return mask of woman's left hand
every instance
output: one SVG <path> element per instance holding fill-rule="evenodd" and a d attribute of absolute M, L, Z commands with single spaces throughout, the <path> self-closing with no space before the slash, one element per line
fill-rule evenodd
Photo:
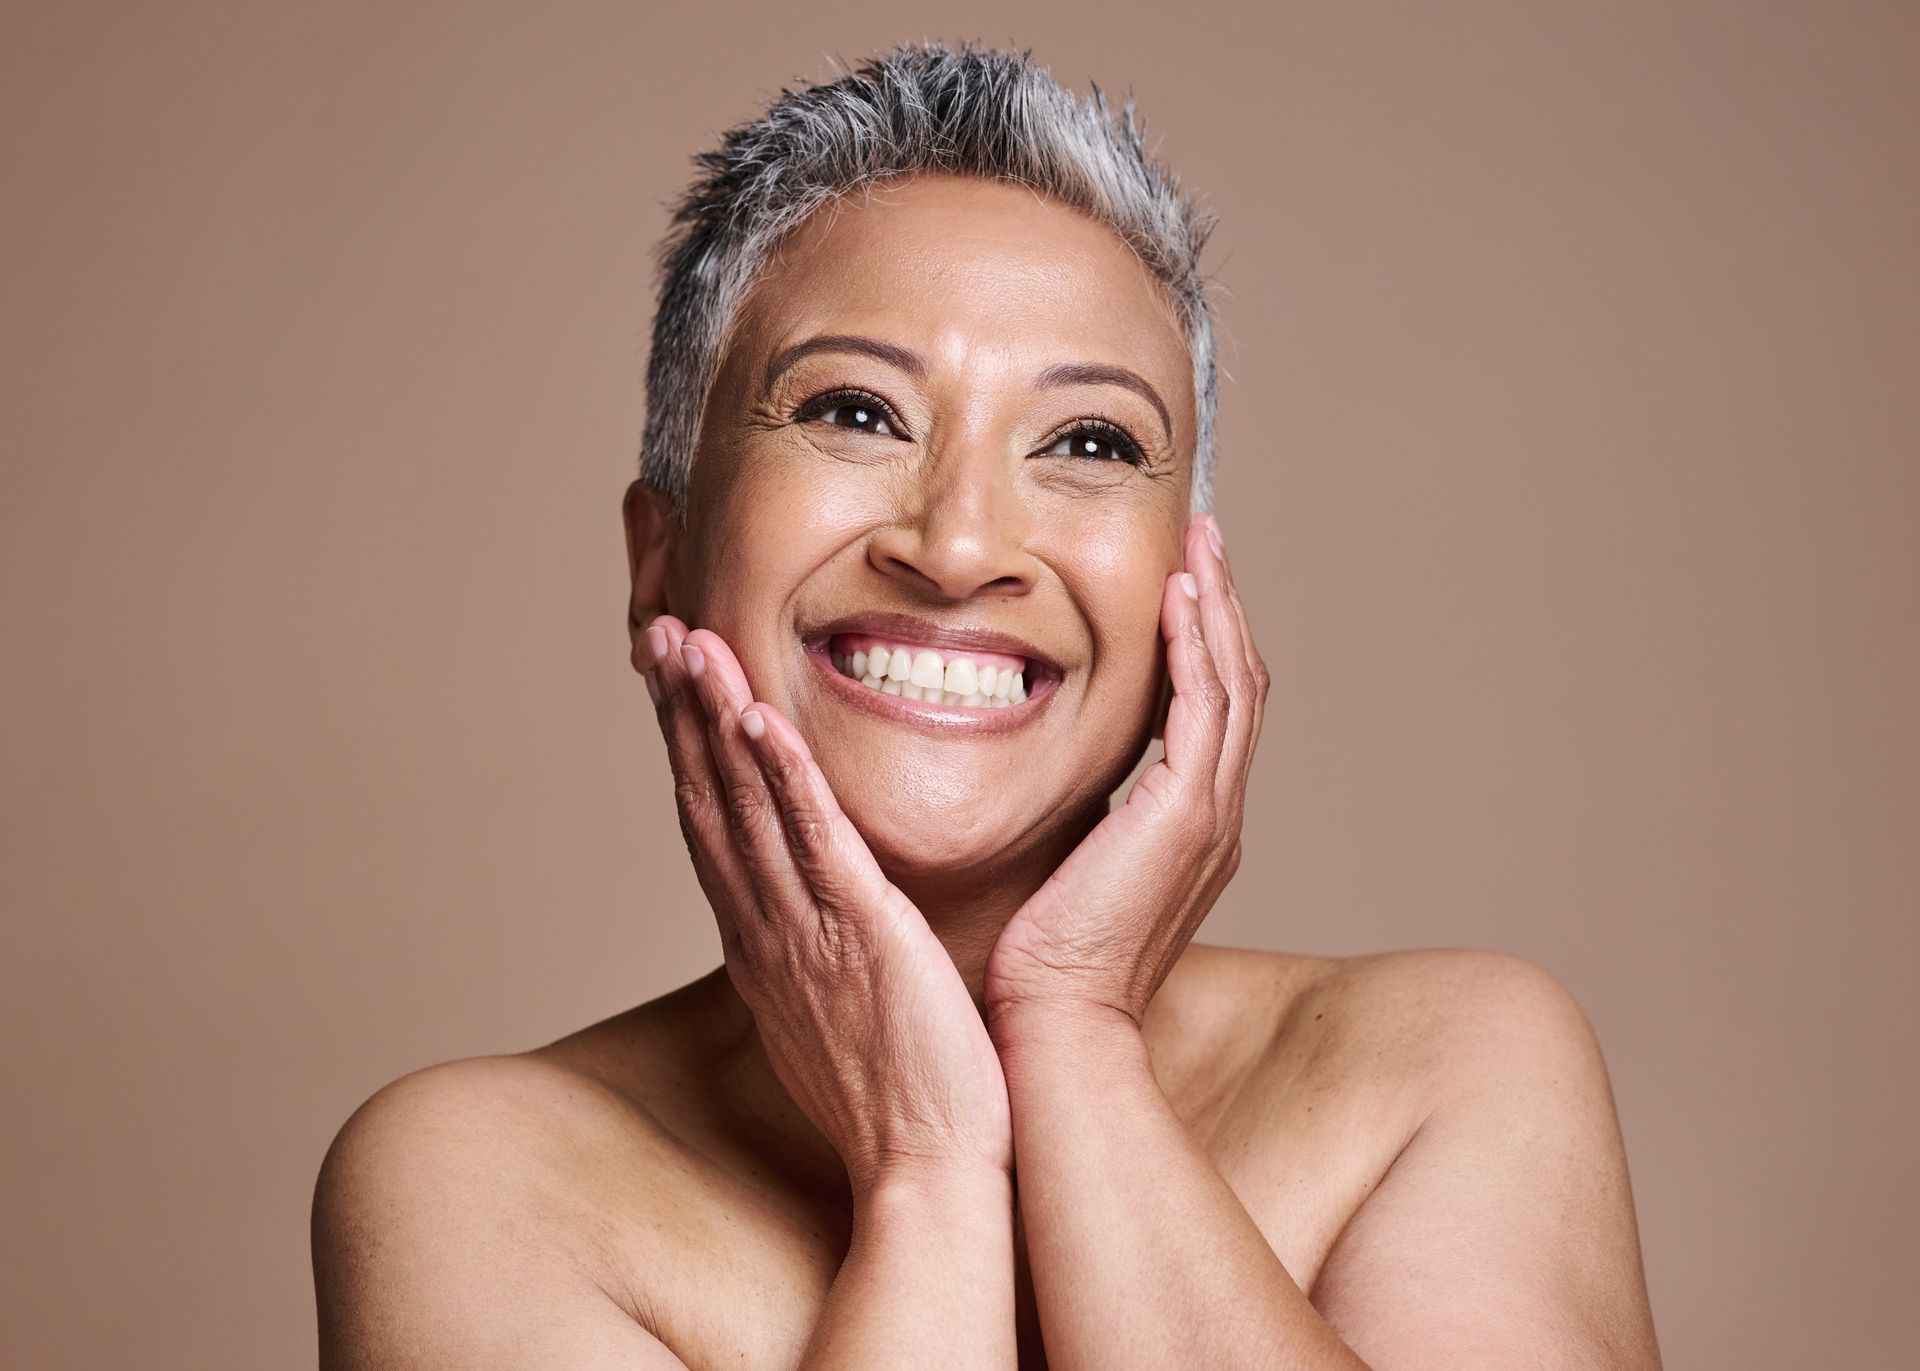
<path fill-rule="evenodd" d="M 1185 572 L 1169 576 L 1163 587 L 1160 620 L 1173 692 L 1164 730 L 1165 756 L 1142 773 L 1122 806 L 1110 812 L 1005 926 L 989 956 L 983 985 L 990 1027 L 998 1032 L 1023 1015 L 1064 1011 L 1124 1015 L 1138 1026 L 1152 997 L 1239 866 L 1245 785 L 1261 726 L 1270 676 L 1257 650 L 1210 515 L 1191 520 L 1184 537 Z"/>

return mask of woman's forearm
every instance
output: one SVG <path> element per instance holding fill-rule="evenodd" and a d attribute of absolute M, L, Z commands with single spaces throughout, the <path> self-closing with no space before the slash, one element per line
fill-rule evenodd
<path fill-rule="evenodd" d="M 994 1024 L 1012 1107 L 1019 1203 L 1038 1310 L 1051 1371 L 1092 1371 L 1121 1365 L 1364 1371 L 1364 1364 L 1308 1302 L 1221 1174 L 1176 1115 L 1154 1077 L 1146 1045 L 1133 1021 L 1117 1013 L 1048 1009 L 1023 1010 Z"/>
<path fill-rule="evenodd" d="M 894 1169 L 855 1198 L 851 1244 L 800 1365 L 804 1371 L 868 1371 L 875 1367 L 939 1367 L 965 1371 L 1013 1371 L 1017 1363 L 1015 1326 L 1012 1182 L 1003 1170 L 926 1165 Z"/>

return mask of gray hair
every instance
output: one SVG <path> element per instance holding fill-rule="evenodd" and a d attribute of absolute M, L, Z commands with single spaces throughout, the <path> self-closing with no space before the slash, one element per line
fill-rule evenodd
<path fill-rule="evenodd" d="M 659 296 L 646 379 L 647 412 L 641 449 L 640 477 L 667 496 L 684 523 L 693 453 L 728 328 L 756 274 L 782 240 L 816 209 L 871 183 L 925 171 L 1017 182 L 1075 208 L 1115 230 L 1161 283 L 1187 338 L 1192 357 L 1196 418 L 1191 510 L 1211 507 L 1217 389 L 1212 310 L 1199 258 L 1216 221 L 1181 191 L 1178 177 L 1149 156 L 1129 93 L 1120 122 L 1113 119 L 1097 83 L 1090 103 L 1063 89 L 1023 52 L 985 51 L 967 39 L 957 51 L 937 41 L 905 45 L 859 64 L 833 82 L 784 91 L 760 116 L 724 132 L 719 147 L 694 158 L 702 172 L 674 207 L 670 230 L 659 251 Z"/>

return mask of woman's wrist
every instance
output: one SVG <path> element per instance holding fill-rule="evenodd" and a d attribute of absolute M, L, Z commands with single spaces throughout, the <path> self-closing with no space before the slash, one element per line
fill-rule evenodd
<path fill-rule="evenodd" d="M 1013 1188 L 1011 1169 L 987 1160 L 955 1156 L 902 1158 L 889 1161 L 853 1180 L 853 1202 L 857 1221 L 862 1215 L 889 1221 L 895 1217 L 949 1221 L 957 1217 L 963 1222 L 1011 1211 Z"/>
<path fill-rule="evenodd" d="M 1088 1054 L 1122 1059 L 1145 1048 L 1138 1021 L 1115 1005 L 1081 998 L 1063 996 L 1058 998 L 1032 998 L 988 1004 L 987 1026 L 1005 1069 L 1011 1070 L 1018 1061 L 1035 1055 L 1081 1057 Z"/>

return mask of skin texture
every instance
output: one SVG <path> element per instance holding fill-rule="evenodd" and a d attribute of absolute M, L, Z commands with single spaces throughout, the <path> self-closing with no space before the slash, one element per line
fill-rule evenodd
<path fill-rule="evenodd" d="M 632 650 L 668 745 L 684 837 L 720 934 L 726 964 L 697 982 L 532 1052 L 442 1064 L 390 1083 L 341 1129 L 315 1191 L 314 1238 L 323 1366 L 758 1366 L 1658 1367 L 1626 1168 L 1604 1064 L 1584 1015 L 1551 976 L 1501 953 L 1434 950 L 1335 960 L 1217 948 L 1191 940 L 1239 863 L 1244 792 L 1269 684 L 1214 521 L 1186 516 L 1194 422 L 1190 361 L 1172 314 L 1146 270 L 1106 228 L 1014 186 L 921 176 L 810 219 L 762 274 L 734 326 L 707 404 L 686 524 L 638 483 L 626 500 Z M 860 708 L 805 649 L 811 633 L 845 615 L 877 611 L 1016 635 L 1058 667 L 1058 680 L 1000 731 L 948 728 Z M 1126 368 L 1161 398 L 1115 383 L 1035 384 L 1063 361 Z M 878 339 L 896 351 L 816 350 L 771 375 L 794 345 L 826 336 Z M 1142 460 L 1080 445 L 1089 418 L 1123 428 Z M 1167 752 L 1109 812 L 1109 796 L 1157 732 Z"/>
<path fill-rule="evenodd" d="M 1106 229 L 1010 187 L 938 177 L 908 182 L 810 220 L 761 276 L 734 327 L 706 409 L 684 537 L 647 491 L 641 543 L 663 562 L 658 590 L 644 575 L 632 606 L 640 623 L 667 609 L 721 637 L 741 662 L 756 694 L 793 720 L 878 862 L 933 921 L 977 997 L 987 949 L 1027 893 L 1047 877 L 1099 817 L 1149 738 L 1159 679 L 1158 609 L 1163 582 L 1181 568 L 1194 418 L 1190 359 L 1175 320 L 1143 265 Z M 949 623 L 981 623 L 1033 642 L 1064 669 L 1063 691 L 1036 728 L 1000 738 L 959 740 L 871 721 L 834 704 L 810 684 L 798 630 L 864 609 L 900 609 Z M 848 385 L 887 401 L 912 443 L 791 417 L 807 398 Z M 930 364 L 924 380 L 870 358 L 823 352 L 798 361 L 765 395 L 767 362 L 788 345 L 825 334 L 875 337 L 910 349 Z M 1125 426 L 1143 446 L 1149 467 L 1070 457 L 1030 459 L 1088 414 Z M 1081 359 L 1124 365 L 1151 381 L 1173 418 L 1171 438 L 1151 402 L 1120 386 L 1034 390 L 1032 378 L 1050 364 Z M 1033 786 L 1023 763 L 1041 755 L 1054 776 Z"/>

